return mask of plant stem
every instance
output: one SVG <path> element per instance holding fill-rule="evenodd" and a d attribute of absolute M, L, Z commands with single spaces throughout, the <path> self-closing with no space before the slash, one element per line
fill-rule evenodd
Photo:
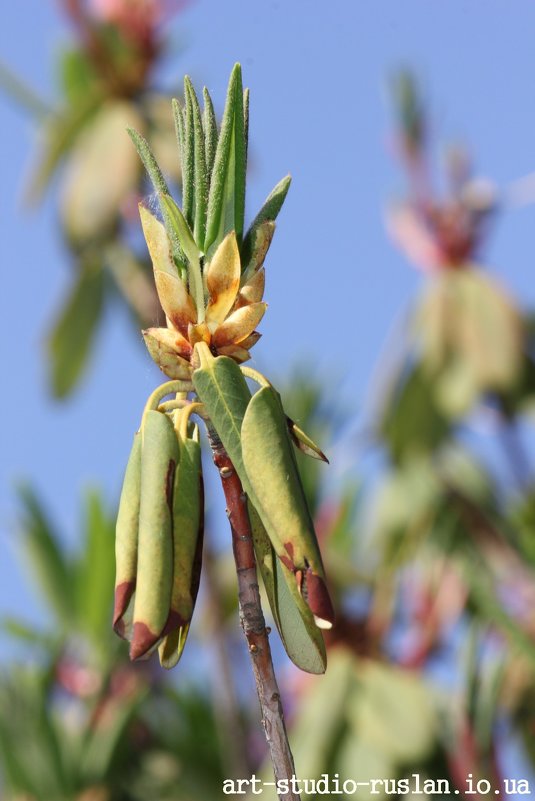
<path fill-rule="evenodd" d="M 222 610 L 221 590 L 217 573 L 214 555 L 209 546 L 205 545 L 203 557 L 203 570 L 206 578 L 205 589 L 207 611 L 210 619 L 210 636 L 214 644 L 216 665 L 214 670 L 217 686 L 214 701 L 216 716 L 218 723 L 221 746 L 230 773 L 228 778 L 237 779 L 252 773 L 252 767 L 249 762 L 246 730 L 241 716 L 234 682 L 231 662 L 227 649 L 225 634 L 225 622 Z M 229 731 L 233 731 L 233 737 L 228 736 Z"/>
<path fill-rule="evenodd" d="M 294 763 L 286 730 L 281 700 L 273 665 L 266 626 L 261 605 L 251 527 L 248 514 L 247 499 L 240 480 L 228 455 L 215 431 L 208 427 L 214 462 L 220 475 L 227 505 L 227 515 L 231 526 L 233 551 L 237 574 L 240 620 L 248 645 L 262 714 L 262 722 L 269 748 L 276 782 L 285 781 L 290 788 L 288 792 L 277 793 L 280 801 L 300 801 L 300 795 L 292 791 L 292 780 L 295 774 Z"/>

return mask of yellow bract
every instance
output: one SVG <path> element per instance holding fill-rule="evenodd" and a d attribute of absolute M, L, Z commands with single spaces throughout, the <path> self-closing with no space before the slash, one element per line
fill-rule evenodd
<path fill-rule="evenodd" d="M 199 320 L 197 308 L 187 285 L 180 277 L 171 253 L 170 243 L 164 225 L 147 209 L 140 205 L 141 222 L 153 266 L 156 287 L 162 308 L 166 316 L 167 328 L 152 328 L 143 332 L 150 355 L 164 373 L 171 378 L 184 378 L 191 369 L 190 361 L 193 347 L 197 342 L 205 342 L 213 352 L 229 356 L 240 364 L 250 358 L 249 350 L 261 337 L 255 329 L 268 307 L 262 301 L 265 283 L 265 275 L 262 262 L 273 232 L 273 224 L 262 231 L 265 246 L 257 252 L 255 262 L 250 265 L 246 275 L 242 276 L 239 250 L 235 232 L 230 232 L 219 245 L 210 262 L 204 266 L 204 290 L 205 320 Z"/>

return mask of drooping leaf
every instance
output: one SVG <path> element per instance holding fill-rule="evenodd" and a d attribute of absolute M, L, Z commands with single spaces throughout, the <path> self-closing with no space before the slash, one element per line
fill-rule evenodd
<path fill-rule="evenodd" d="M 134 440 L 126 468 L 120 500 L 115 529 L 115 599 L 113 617 L 113 626 L 117 633 L 124 637 L 123 627 L 121 621 L 126 611 L 135 589 L 137 570 L 139 524 L 139 514 L 141 491 L 141 435 L 138 431 L 134 436 Z M 94 570 L 94 566 L 90 564 L 87 569 Z"/>
<path fill-rule="evenodd" d="M 325 672 L 326 666 L 326 653 L 322 635 L 315 623 L 313 616 L 301 595 L 294 577 L 278 558 L 257 512 L 250 501 L 248 507 L 257 562 L 275 622 L 285 649 L 289 657 L 297 667 L 309 673 L 318 674 Z"/>
<path fill-rule="evenodd" d="M 177 664 L 183 651 L 195 605 L 200 579 L 203 536 L 203 488 L 200 444 L 197 440 L 186 437 L 184 432 L 179 429 L 179 459 L 174 479 L 173 500 L 173 582 L 170 607 L 174 628 L 164 639 L 159 648 L 160 660 L 163 667 L 170 668 Z M 181 424 L 175 421 L 175 427 Z"/>
<path fill-rule="evenodd" d="M 302 584 L 303 593 L 318 625 L 327 628 L 332 625 L 334 614 L 326 586 L 323 565 L 313 524 L 298 471 L 284 411 L 278 393 L 269 385 L 261 389 L 253 396 L 247 407 L 241 429 L 241 439 L 243 463 L 249 483 L 253 490 L 255 507 L 266 529 L 277 555 Z"/>
<path fill-rule="evenodd" d="M 175 469 L 179 459 L 177 438 L 172 423 L 165 414 L 152 410 L 145 413 L 141 430 L 142 441 L 141 460 L 141 497 L 140 501 L 138 558 L 134 612 L 134 626 L 131 647 L 131 658 L 135 659 L 144 655 L 159 640 L 169 615 L 173 577 L 172 506 L 172 489 Z"/>
<path fill-rule="evenodd" d="M 234 230 L 239 243 L 241 243 L 243 232 L 245 204 L 246 159 L 244 129 L 243 94 L 240 64 L 236 64 L 230 77 L 225 108 L 211 178 L 208 205 L 205 251 L 209 257 L 229 231 Z"/>
<path fill-rule="evenodd" d="M 262 523 L 253 506 L 254 493 L 251 489 L 243 464 L 240 439 L 241 426 L 251 395 L 240 369 L 233 361 L 225 357 L 218 357 L 194 372 L 193 379 L 196 390 L 210 416 L 212 422 L 250 498 L 250 516 L 258 561 L 272 610 L 284 644 L 290 658 L 304 670 L 318 674 L 325 670 L 325 652 L 322 638 L 310 612 L 299 593 L 295 577 L 279 563 L 279 558 L 274 558 L 270 541 L 266 536 Z"/>
<path fill-rule="evenodd" d="M 102 313 L 104 296 L 104 277 L 100 262 L 90 261 L 83 265 L 67 301 L 54 325 L 48 340 L 48 349 L 50 361 L 50 379 L 53 394 L 60 398 L 67 396 L 76 386 L 86 366 L 97 327 Z"/>

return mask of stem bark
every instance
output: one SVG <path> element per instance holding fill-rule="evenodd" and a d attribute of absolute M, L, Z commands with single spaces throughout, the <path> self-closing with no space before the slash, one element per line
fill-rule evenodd
<path fill-rule="evenodd" d="M 289 792 L 278 792 L 278 798 L 282 801 L 300 801 L 300 795 L 293 791 L 294 763 L 288 739 L 278 685 L 275 674 L 261 602 L 257 575 L 255 554 L 247 506 L 247 498 L 240 480 L 228 455 L 215 431 L 210 426 L 209 435 L 215 464 L 219 472 L 227 505 L 227 514 L 231 527 L 233 550 L 238 582 L 240 620 L 248 645 L 262 716 L 262 722 L 268 744 L 276 782 L 285 782 Z"/>

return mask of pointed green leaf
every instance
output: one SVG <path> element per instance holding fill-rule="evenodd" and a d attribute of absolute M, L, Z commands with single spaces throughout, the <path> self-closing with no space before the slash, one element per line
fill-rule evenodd
<path fill-rule="evenodd" d="M 184 160 L 184 151 L 185 129 L 184 113 L 179 101 L 175 98 L 172 99 L 172 110 L 176 137 L 178 146 L 181 175 L 182 184 L 184 180 L 184 170 L 183 166 Z"/>
<path fill-rule="evenodd" d="M 206 87 L 204 87 L 203 92 L 204 107 L 203 116 L 203 124 L 205 139 L 205 160 L 209 186 L 210 184 L 218 141 L 218 131 L 216 118 L 211 98 Z"/>
<path fill-rule="evenodd" d="M 316 444 L 292 419 L 287 416 L 286 418 L 290 435 L 295 446 L 303 453 L 315 459 L 328 463 L 329 461 L 321 449 Z"/>
<path fill-rule="evenodd" d="M 73 287 L 70 296 L 55 322 L 48 341 L 48 348 L 50 360 L 50 378 L 52 390 L 55 396 L 62 398 L 68 395 L 76 386 L 86 366 L 97 327 L 102 314 L 104 295 L 104 276 L 100 263 L 92 262 L 83 266 Z"/>
<path fill-rule="evenodd" d="M 200 259 L 200 252 L 190 228 L 181 210 L 169 194 L 162 194 L 160 197 L 160 203 L 162 207 L 162 212 L 165 208 L 165 215 L 173 229 L 174 234 L 178 240 L 187 259 L 190 264 L 198 264 Z"/>
<path fill-rule="evenodd" d="M 169 194 L 169 189 L 164 177 L 148 143 L 145 138 L 134 129 L 129 127 L 127 131 L 147 171 L 156 193 Z"/>
<path fill-rule="evenodd" d="M 183 113 L 184 127 L 182 173 L 182 207 L 184 216 L 187 221 L 189 226 L 193 228 L 194 217 L 195 197 L 194 160 L 195 156 L 194 143 L 194 133 L 192 99 L 187 87 L 188 78 L 184 78 L 184 109 Z"/>
<path fill-rule="evenodd" d="M 204 250 L 208 193 L 208 183 L 205 156 L 205 143 L 200 110 L 198 100 L 191 81 L 186 76 L 185 81 L 185 88 L 189 98 L 192 112 L 194 149 L 194 185 L 195 189 L 194 206 L 194 237 L 200 249 Z"/>
<path fill-rule="evenodd" d="M 249 122 L 250 118 L 249 114 L 250 110 L 250 93 L 248 88 L 246 88 L 243 93 L 244 122 L 244 129 L 245 151 L 245 159 L 247 164 L 248 149 L 249 137 Z"/>
<path fill-rule="evenodd" d="M 243 94 L 240 64 L 236 64 L 230 78 L 220 134 L 217 147 L 211 179 L 208 210 L 205 251 L 209 257 L 228 232 L 234 229 L 239 242 L 242 242 L 245 205 L 246 152 L 245 151 Z"/>
<path fill-rule="evenodd" d="M 19 497 L 22 504 L 23 517 L 22 521 L 25 552 L 30 558 L 33 570 L 43 595 L 59 622 L 64 624 L 72 620 L 73 606 L 73 597 L 69 566 L 65 560 L 58 538 L 51 525 L 38 498 L 29 486 L 23 486 L 19 491 Z"/>
<path fill-rule="evenodd" d="M 141 134 L 129 127 L 127 131 L 146 169 L 158 198 L 163 219 L 166 230 L 170 239 L 173 255 L 182 278 L 184 278 L 184 271 L 186 263 L 186 258 L 172 221 L 169 217 L 169 213 L 164 203 L 162 203 L 162 197 L 170 196 L 169 188 L 153 153 L 148 143 Z"/>
<path fill-rule="evenodd" d="M 247 266 L 251 258 L 257 228 L 263 223 L 267 221 L 275 221 L 282 207 L 291 183 L 291 176 L 287 175 L 274 188 L 265 201 L 262 207 L 251 224 L 244 239 L 241 250 L 242 264 Z"/>
<path fill-rule="evenodd" d="M 326 666 L 326 652 L 322 635 L 315 623 L 313 616 L 300 593 L 294 576 L 282 563 L 275 553 L 261 520 L 250 500 L 248 506 L 256 557 L 276 625 L 287 654 L 297 667 L 307 672 L 317 674 L 325 672 Z"/>
<path fill-rule="evenodd" d="M 109 629 L 110 615 L 113 603 L 114 567 L 114 520 L 106 513 L 99 495 L 92 491 L 87 497 L 85 513 L 85 548 L 75 571 L 75 589 L 77 597 L 77 615 L 79 628 L 92 639 L 94 648 L 108 649 L 107 633 Z"/>

